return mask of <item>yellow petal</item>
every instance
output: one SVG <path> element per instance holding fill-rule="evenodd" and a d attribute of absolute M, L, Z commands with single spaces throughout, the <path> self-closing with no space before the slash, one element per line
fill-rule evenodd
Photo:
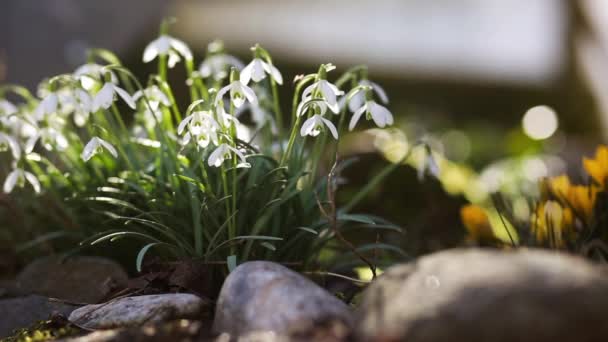
<path fill-rule="evenodd" d="M 488 217 L 484 209 L 478 206 L 470 204 L 472 205 L 466 205 L 462 207 L 460 212 L 462 221 L 471 237 L 477 241 L 484 240 L 491 240 L 495 239 Z"/>

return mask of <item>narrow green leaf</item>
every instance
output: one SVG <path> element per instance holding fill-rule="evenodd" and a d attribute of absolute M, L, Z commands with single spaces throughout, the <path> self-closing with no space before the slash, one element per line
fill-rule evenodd
<path fill-rule="evenodd" d="M 237 266 L 237 256 L 235 255 L 231 255 L 227 257 L 227 265 L 229 272 L 232 272 Z"/>
<path fill-rule="evenodd" d="M 272 251 L 276 251 L 276 247 L 270 243 L 268 242 L 261 242 L 260 245 Z"/>
<path fill-rule="evenodd" d="M 375 225 L 376 223 L 373 219 L 366 215 L 362 214 L 339 214 L 337 217 L 338 221 L 348 221 L 362 223 L 370 225 Z"/>
<path fill-rule="evenodd" d="M 156 242 L 154 243 L 150 243 L 141 248 L 137 255 L 136 260 L 136 268 L 137 272 L 141 272 L 142 268 L 142 264 L 145 256 L 149 249 L 153 247 L 162 244 L 157 242 Z"/>

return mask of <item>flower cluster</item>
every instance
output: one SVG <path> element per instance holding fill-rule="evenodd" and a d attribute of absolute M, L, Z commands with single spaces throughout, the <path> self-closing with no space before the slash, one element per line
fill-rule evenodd
<path fill-rule="evenodd" d="M 241 243 L 240 260 L 277 249 L 271 242 L 285 240 L 285 249 L 276 252 L 277 257 L 292 259 L 318 251 L 318 244 L 326 243 L 327 239 L 311 239 L 306 234 L 321 236 L 328 223 L 315 203 L 318 196 L 330 196 L 317 190 L 326 179 L 317 174 L 319 164 L 326 162 L 323 152 L 329 147 L 336 148 L 347 126 L 351 131 L 363 116 L 381 128 L 393 123 L 393 116 L 383 105 L 389 101 L 382 87 L 369 80 L 366 67 L 351 68 L 333 82 L 327 76 L 336 66 L 323 63 L 316 72 L 296 77 L 290 115 L 283 115 L 279 89 L 287 83 L 268 52 L 258 44 L 251 48 L 251 60 L 245 63 L 227 53 L 220 42 L 211 43 L 199 67 L 195 67 L 195 56 L 184 42 L 169 35 L 166 21 L 158 37 L 146 46 L 141 58 L 144 63 L 157 63 L 157 68 L 144 85 L 109 50 L 91 49 L 86 63 L 72 72 L 55 76 L 42 81 L 35 96 L 23 88 L 11 85 L 0 86 L 0 153 L 0 158 L 9 158 L 11 167 L 1 172 L 6 175 L 2 191 L 9 193 L 26 186 L 59 200 L 57 217 L 69 217 L 69 221 L 91 228 L 83 236 L 93 237 L 92 244 L 127 235 L 149 242 L 139 252 L 145 254 L 151 247 L 164 248 L 174 256 L 193 255 L 200 257 L 235 257 L 235 244 Z M 185 67 L 189 106 L 182 109 L 166 74 L 179 64 Z M 106 231 L 107 216 L 138 228 Z M 337 224 L 347 223 L 349 217 L 340 215 Z M 108 205 L 119 205 L 119 211 L 108 210 Z"/>
<path fill-rule="evenodd" d="M 547 246 L 553 248 L 581 248 L 580 244 L 581 240 L 594 235 L 603 228 L 604 223 L 598 213 L 598 198 L 607 194 L 606 180 L 608 176 L 608 146 L 602 145 L 597 148 L 594 158 L 583 157 L 583 167 L 592 181 L 588 184 L 573 184 L 567 175 L 561 175 L 542 180 L 540 184 L 541 196 L 536 202 L 523 230 L 519 232 L 523 244 L 528 243 L 539 246 Z M 476 205 L 467 205 L 461 209 L 461 217 L 471 239 L 479 242 L 492 240 L 497 241 L 488 214 L 489 210 Z M 501 224 L 506 225 L 516 224 L 516 222 L 506 222 L 507 217 L 501 217 Z M 494 231 L 501 228 L 495 226 Z M 509 229 L 505 225 L 502 228 Z"/>

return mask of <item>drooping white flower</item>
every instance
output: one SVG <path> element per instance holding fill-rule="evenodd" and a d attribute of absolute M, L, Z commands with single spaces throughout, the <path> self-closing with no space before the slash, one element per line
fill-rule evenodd
<path fill-rule="evenodd" d="M 239 59 L 233 56 L 226 54 L 222 53 L 218 53 L 210 56 L 205 59 L 200 65 L 199 70 L 200 75 L 204 78 L 212 77 L 216 80 L 221 80 L 227 77 L 229 74 L 230 67 L 234 67 L 238 70 L 243 69 L 244 65 Z"/>
<path fill-rule="evenodd" d="M 56 94 L 50 91 L 40 102 L 34 112 L 34 118 L 39 121 L 43 119 L 45 115 L 49 115 L 55 113 L 58 108 L 58 98 Z"/>
<path fill-rule="evenodd" d="M 220 130 L 220 126 L 209 111 L 196 111 L 182 120 L 178 126 L 177 133 L 181 135 L 185 130 L 186 126 L 188 130 L 183 139 L 181 144 L 186 145 L 193 137 L 197 145 L 203 148 L 207 147 L 212 141 L 214 145 L 218 145 L 218 131 Z"/>
<path fill-rule="evenodd" d="M 305 114 L 309 108 L 318 109 L 321 115 L 323 115 L 326 113 L 328 106 L 327 102 L 323 99 L 312 99 L 308 98 L 308 99 L 301 101 L 298 106 L 296 110 L 296 114 L 297 116 L 301 116 Z"/>
<path fill-rule="evenodd" d="M 224 95 L 229 92 L 231 101 L 237 109 L 240 107 L 247 101 L 254 105 L 258 103 L 257 97 L 255 93 L 251 88 L 244 84 L 239 80 L 235 80 L 228 85 L 224 87 L 219 90 L 216 96 L 215 104 L 216 106 L 220 105 Z"/>
<path fill-rule="evenodd" d="M 237 164 L 237 168 L 248 168 L 252 166 L 246 162 L 246 157 L 237 149 L 227 144 L 223 143 L 214 150 L 211 154 L 208 159 L 208 166 L 220 167 L 224 161 L 232 159 L 232 152 L 238 157 L 240 162 Z"/>
<path fill-rule="evenodd" d="M 73 73 L 73 77 L 79 80 L 82 87 L 87 91 L 91 90 L 97 81 L 102 80 L 105 74 L 109 73 L 111 82 L 116 84 L 118 83 L 118 79 L 114 72 L 108 70 L 101 65 L 94 63 L 87 63 L 77 68 Z"/>
<path fill-rule="evenodd" d="M 423 146 L 424 150 L 423 156 L 424 160 L 418 164 L 417 171 L 417 176 L 420 181 L 424 180 L 425 173 L 427 172 L 435 178 L 439 178 L 440 174 L 440 169 L 432 150 L 427 146 Z"/>
<path fill-rule="evenodd" d="M 46 127 L 39 130 L 32 136 L 26 141 L 25 150 L 28 154 L 32 152 L 38 140 L 40 140 L 44 148 L 50 151 L 54 149 L 61 151 L 65 150 L 69 145 L 68 141 L 65 137 L 61 132 L 61 131 L 52 127 Z"/>
<path fill-rule="evenodd" d="M 310 85 L 303 91 L 302 96 L 302 102 L 306 101 L 313 98 L 314 93 L 318 91 L 323 99 L 325 100 L 330 110 L 335 113 L 339 113 L 339 105 L 337 99 L 338 96 L 344 95 L 344 92 L 338 89 L 335 85 L 324 79 L 322 79 Z"/>
<path fill-rule="evenodd" d="M 81 158 L 86 162 L 92 158 L 96 154 L 103 152 L 104 149 L 108 151 L 114 158 L 117 158 L 118 154 L 115 148 L 111 144 L 104 140 L 98 137 L 93 137 L 85 146 L 81 154 Z"/>
<path fill-rule="evenodd" d="M 16 113 L 17 111 L 17 107 L 10 102 L 6 100 L 2 99 L 0 99 L 0 117 L 7 116 L 9 116 Z"/>
<path fill-rule="evenodd" d="M 92 110 L 93 101 L 89 93 L 81 89 L 76 89 L 74 92 L 74 100 L 75 98 L 73 119 L 75 124 L 79 127 L 84 126 L 88 120 L 89 117 Z"/>
<path fill-rule="evenodd" d="M 349 110 L 353 113 L 358 109 L 362 107 L 366 101 L 366 92 L 363 88 L 354 94 L 350 99 L 348 104 Z M 375 93 L 383 104 L 388 104 L 389 100 L 387 94 L 381 86 L 374 82 L 367 80 L 363 80 L 359 82 L 359 85 L 364 86 L 369 86 Z"/>
<path fill-rule="evenodd" d="M 6 193 L 10 193 L 14 188 L 17 184 L 20 188 L 24 186 L 26 181 L 30 183 L 36 193 L 40 193 L 41 187 L 39 182 L 35 175 L 31 173 L 20 168 L 14 168 L 8 175 L 3 185 L 3 191 Z"/>
<path fill-rule="evenodd" d="M 246 85 L 252 80 L 257 83 L 266 78 L 266 74 L 270 75 L 278 84 L 283 84 L 283 79 L 281 74 L 277 68 L 270 64 L 265 62 L 259 58 L 255 58 L 240 72 L 240 81 Z"/>
<path fill-rule="evenodd" d="M 17 141 L 11 136 L 7 134 L 0 132 L 0 151 L 6 151 L 10 149 L 12 153 L 14 159 L 19 159 L 21 152 L 20 146 L 19 145 Z"/>
<path fill-rule="evenodd" d="M 382 128 L 388 125 L 392 125 L 394 120 L 392 115 L 388 109 L 372 100 L 369 100 L 354 113 L 349 124 L 349 130 L 352 131 L 364 112 L 369 120 L 369 115 L 377 126 Z"/>
<path fill-rule="evenodd" d="M 186 44 L 182 41 L 166 35 L 162 35 L 150 43 L 145 49 L 143 55 L 143 62 L 147 63 L 153 60 L 160 55 L 169 55 L 168 64 L 171 69 L 180 60 L 180 56 L 187 60 L 192 60 L 193 58 L 191 51 Z"/>
<path fill-rule="evenodd" d="M 338 133 L 336 128 L 333 123 L 329 120 L 322 117 L 321 115 L 315 114 L 310 118 L 305 121 L 302 126 L 299 134 L 303 137 L 307 136 L 307 135 L 315 137 L 324 129 L 324 126 L 328 128 L 332 135 L 337 141 L 338 137 Z"/>
<path fill-rule="evenodd" d="M 150 107 L 154 110 L 158 109 L 161 103 L 164 107 L 168 107 L 172 104 L 169 99 L 165 93 L 156 85 L 153 85 L 144 89 L 143 92 L 139 90 L 133 94 L 132 99 L 137 102 L 141 99 L 144 100 L 144 94 L 148 101 L 146 103 L 145 101 L 146 107 L 149 102 Z"/>
<path fill-rule="evenodd" d="M 99 110 L 100 108 L 107 109 L 111 106 L 115 99 L 115 94 L 117 94 L 124 100 L 127 105 L 133 109 L 135 109 L 136 105 L 132 97 L 123 89 L 110 82 L 106 82 L 104 85 L 95 96 L 93 100 L 92 107 L 92 111 L 95 112 Z"/>

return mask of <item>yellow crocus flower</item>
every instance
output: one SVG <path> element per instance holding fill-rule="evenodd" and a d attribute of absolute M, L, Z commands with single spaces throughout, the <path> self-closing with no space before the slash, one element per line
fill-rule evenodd
<path fill-rule="evenodd" d="M 486 242 L 495 241 L 496 239 L 491 226 L 488 216 L 483 208 L 473 204 L 469 204 L 462 207 L 460 211 L 462 221 L 469 234 L 469 238 L 478 242 Z"/>
<path fill-rule="evenodd" d="M 571 186 L 570 180 L 567 175 L 563 174 L 562 175 L 555 177 L 550 178 L 548 182 L 549 187 L 552 194 L 557 198 L 561 200 L 565 200 L 569 193 Z"/>
<path fill-rule="evenodd" d="M 597 147 L 594 159 L 583 157 L 583 165 L 585 169 L 592 179 L 604 189 L 606 184 L 606 179 L 608 176 L 608 146 L 604 145 L 601 145 Z"/>
<path fill-rule="evenodd" d="M 585 223 L 590 224 L 593 217 L 593 212 L 597 195 L 598 188 L 594 186 L 588 186 L 576 185 L 570 187 L 568 193 L 567 199 L 568 203 L 572 208 L 575 212 Z"/>
<path fill-rule="evenodd" d="M 567 207 L 563 207 L 556 201 L 545 201 L 538 204 L 534 214 L 532 216 L 532 229 L 537 241 L 541 243 L 548 242 L 550 246 L 559 248 L 564 246 L 566 239 L 571 238 L 574 231 L 574 215 L 571 209 Z"/>

